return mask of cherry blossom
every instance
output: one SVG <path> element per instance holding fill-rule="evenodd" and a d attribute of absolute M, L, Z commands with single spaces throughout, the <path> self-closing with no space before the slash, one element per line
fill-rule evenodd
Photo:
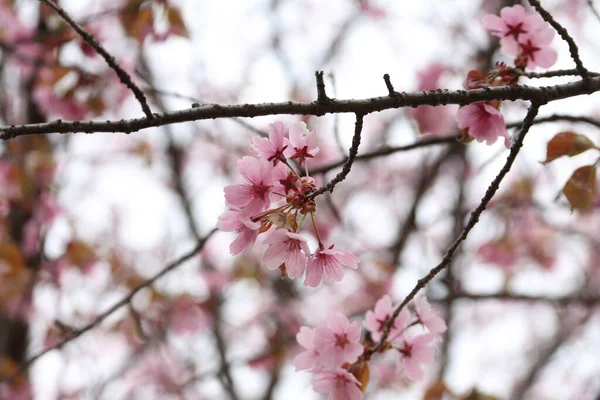
<path fill-rule="evenodd" d="M 435 107 L 427 105 L 409 109 L 409 114 L 416 120 L 418 127 L 420 133 L 428 133 L 437 136 L 448 135 L 453 120 L 454 106 L 441 106 Z M 418 85 L 417 90 L 422 91 L 433 90 L 439 88 L 439 82 L 441 75 L 448 70 L 444 65 L 437 63 L 433 63 L 418 73 Z"/>
<path fill-rule="evenodd" d="M 253 138 L 253 142 L 252 149 L 255 150 L 258 156 L 266 159 L 272 162 L 274 166 L 279 162 L 285 159 L 284 152 L 289 146 L 289 139 L 285 137 L 285 128 L 282 122 L 278 121 L 269 125 L 269 137 L 267 138 L 257 137 Z"/>
<path fill-rule="evenodd" d="M 457 115 L 458 127 L 467 131 L 468 135 L 480 142 L 484 141 L 489 145 L 494 144 L 499 137 L 503 137 L 505 146 L 508 148 L 510 147 L 510 138 L 506 128 L 504 119 L 500 111 L 490 103 L 486 102 L 480 102 L 467 105 L 458 109 Z"/>
<path fill-rule="evenodd" d="M 319 358 L 320 354 L 315 345 L 315 329 L 304 326 L 302 326 L 296 336 L 297 341 L 305 350 L 294 358 L 292 363 L 297 370 L 309 370 L 314 368 L 316 369 L 319 365 Z"/>
<path fill-rule="evenodd" d="M 244 251 L 251 247 L 258 235 L 258 228 L 260 228 L 260 223 L 252 222 L 250 218 L 242 215 L 239 209 L 231 209 L 222 214 L 219 218 L 217 226 L 221 230 L 227 232 L 237 232 L 239 236 L 230 244 L 230 252 L 234 255 Z"/>
<path fill-rule="evenodd" d="M 328 394 L 327 400 L 359 400 L 363 399 L 363 395 L 359 387 L 360 385 L 359 381 L 351 374 L 347 371 L 341 368 L 338 368 L 334 370 L 327 370 L 316 373 L 313 377 L 313 388 L 317 393 Z"/>
<path fill-rule="evenodd" d="M 385 295 L 379 299 L 375 305 L 374 311 L 368 310 L 365 316 L 364 326 L 371 334 L 373 340 L 378 341 L 381 339 L 386 323 L 393 313 L 392 301 L 390 295 Z M 410 316 L 410 312 L 405 309 L 403 309 L 394 321 L 388 337 L 392 339 L 399 335 L 408 325 Z"/>
<path fill-rule="evenodd" d="M 285 150 L 287 157 L 293 159 L 297 159 L 300 164 L 304 163 L 306 159 L 314 157 L 319 151 L 319 147 L 316 146 L 316 130 L 310 131 L 307 128 L 305 122 L 300 122 L 289 127 L 289 140 L 291 147 Z"/>
<path fill-rule="evenodd" d="M 447 329 L 445 321 L 440 317 L 435 314 L 431 306 L 428 302 L 425 296 L 421 296 L 415 300 L 415 312 L 419 323 L 423 325 L 433 334 L 438 335 L 442 333 Z"/>
<path fill-rule="evenodd" d="M 525 10 L 520 4 L 512 7 L 504 7 L 501 11 L 501 16 L 487 15 L 483 18 L 483 24 L 486 29 L 490 30 L 492 34 L 501 38 L 501 50 L 505 55 L 517 57 L 517 63 L 519 67 L 525 66 L 532 69 L 538 66 L 545 68 L 552 66 L 557 60 L 557 52 L 549 47 L 555 35 L 555 31 L 543 19 L 539 14 L 526 15 Z"/>
<path fill-rule="evenodd" d="M 236 207 L 243 211 L 243 215 L 250 216 L 261 211 L 270 205 L 271 197 L 274 192 L 275 184 L 280 177 L 283 178 L 281 169 L 275 168 L 266 160 L 247 156 L 238 161 L 237 168 L 246 183 L 231 185 L 225 187 L 225 196 L 227 207 Z"/>
<path fill-rule="evenodd" d="M 398 367 L 407 377 L 413 381 L 418 381 L 424 377 L 423 365 L 434 363 L 435 359 L 435 352 L 432 346 L 432 342 L 435 337 L 433 334 L 425 334 L 409 338 L 401 337 L 395 343 L 395 347 L 398 352 Z"/>
<path fill-rule="evenodd" d="M 270 232 L 269 236 L 263 242 L 269 245 L 262 258 L 262 262 L 268 269 L 273 270 L 279 268 L 283 263 L 288 276 L 292 279 L 303 275 L 306 267 L 308 257 L 307 256 L 310 252 L 306 239 L 299 234 L 291 232 L 285 229 L 277 229 Z"/>
<path fill-rule="evenodd" d="M 524 7 L 520 5 L 515 5 L 511 7 L 504 7 L 500 12 L 500 16 L 492 15 L 488 15 L 484 16 L 482 21 L 485 28 L 491 31 L 492 34 L 501 38 L 500 40 L 518 42 L 522 37 L 522 35 L 546 29 L 547 25 L 539 14 L 526 15 Z"/>
<path fill-rule="evenodd" d="M 304 284 L 308 286 L 315 287 L 324 279 L 327 283 L 338 282 L 342 280 L 343 276 L 343 266 L 353 269 L 357 269 L 359 260 L 356 256 L 344 250 L 338 249 L 334 249 L 332 245 L 329 249 L 319 249 L 310 257 L 306 272 L 306 278 Z"/>
<path fill-rule="evenodd" d="M 319 350 L 319 360 L 322 365 L 328 368 L 333 368 L 337 366 L 341 366 L 344 362 L 352 363 L 356 361 L 363 351 L 363 347 L 360 343 L 361 333 L 360 324 L 356 321 L 349 322 L 346 316 L 341 313 L 336 313 L 328 317 L 325 325 L 316 328 L 314 341 L 315 345 Z"/>

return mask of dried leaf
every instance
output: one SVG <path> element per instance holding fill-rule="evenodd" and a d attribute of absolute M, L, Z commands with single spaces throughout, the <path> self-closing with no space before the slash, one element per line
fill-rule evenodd
<path fill-rule="evenodd" d="M 169 6 L 167 9 L 167 17 L 170 24 L 170 33 L 173 34 L 184 37 L 189 38 L 188 30 L 187 30 L 186 26 L 179 9 L 173 6 Z"/>
<path fill-rule="evenodd" d="M 423 400 L 441 400 L 444 394 L 448 392 L 448 389 L 443 381 L 438 381 L 432 384 L 426 391 L 423 397 Z"/>
<path fill-rule="evenodd" d="M 577 169 L 572 175 L 563 188 L 563 192 L 571 205 L 571 212 L 575 209 L 582 210 L 587 209 L 592 203 L 597 192 L 597 186 L 596 169 L 593 165 L 589 165 Z"/>
<path fill-rule="evenodd" d="M 585 151 L 593 148 L 597 148 L 591 140 L 585 136 L 569 131 L 565 131 L 554 136 L 547 145 L 547 153 L 546 160 L 541 163 L 546 164 L 562 156 L 572 156 L 577 155 Z"/>

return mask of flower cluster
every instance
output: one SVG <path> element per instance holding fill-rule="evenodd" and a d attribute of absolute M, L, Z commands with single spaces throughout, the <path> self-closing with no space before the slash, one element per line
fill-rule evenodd
<path fill-rule="evenodd" d="M 302 326 L 296 337 L 298 342 L 305 350 L 292 360 L 296 370 L 310 370 L 313 374 L 313 389 L 319 393 L 329 394 L 328 399 L 362 399 L 368 380 L 368 362 L 374 350 L 382 339 L 384 330 L 394 311 L 391 298 L 386 295 L 376 302 L 374 310 L 366 313 L 363 325 L 370 334 L 361 345 L 361 332 L 359 323 L 355 321 L 350 322 L 342 313 L 333 314 L 325 322 L 313 328 Z M 403 309 L 393 323 L 380 352 L 395 350 L 398 354 L 397 369 L 414 382 L 424 377 L 423 365 L 435 362 L 434 345 L 446 328 L 444 320 L 435 314 L 424 296 L 414 302 L 413 312 Z"/>
<path fill-rule="evenodd" d="M 286 275 L 292 279 L 305 275 L 304 285 L 315 287 L 323 280 L 329 283 L 340 281 L 343 277 L 343 267 L 357 269 L 359 260 L 357 256 L 333 246 L 326 247 L 319 238 L 318 231 L 314 229 L 318 242 L 318 250 L 310 252 L 307 240 L 299 231 L 307 218 L 315 226 L 316 203 L 310 195 L 317 188 L 314 179 L 308 175 L 307 161 L 319 152 L 316 142 L 316 130 L 309 131 L 303 121 L 290 126 L 288 132 L 280 121 L 270 125 L 268 137 L 254 138 L 252 147 L 258 158 L 247 156 L 238 161 L 237 168 L 243 179 L 243 183 L 225 186 L 225 200 L 229 210 L 219 217 L 218 226 L 222 231 L 237 232 L 238 236 L 230 245 L 230 253 L 237 254 L 251 248 L 260 233 L 265 233 L 264 244 L 268 245 L 261 262 L 270 270 L 280 269 L 282 277 Z M 292 161 L 305 170 L 305 175 L 301 176 L 292 165 Z"/>
<path fill-rule="evenodd" d="M 515 63 L 518 68 L 526 67 L 532 69 L 538 66 L 548 68 L 556 62 L 557 52 L 549 47 L 556 33 L 549 24 L 545 22 L 539 14 L 526 15 L 524 7 L 520 5 L 515 5 L 511 7 L 504 7 L 501 11 L 500 16 L 492 15 L 486 15 L 483 19 L 483 24 L 486 29 L 490 30 L 492 34 L 500 38 L 502 52 L 507 55 L 516 57 Z"/>
<path fill-rule="evenodd" d="M 492 15 L 486 15 L 483 19 L 483 25 L 494 35 L 500 37 L 501 50 L 504 54 L 515 57 L 515 68 L 509 67 L 502 63 L 496 64 L 496 69 L 491 73 L 487 75 L 480 71 L 474 70 L 470 71 L 464 85 L 466 89 L 474 89 L 517 84 L 520 74 L 526 68 L 534 68 L 538 66 L 545 68 L 552 66 L 558 57 L 555 50 L 549 47 L 555 34 L 551 26 L 538 14 L 526 15 L 525 10 L 520 4 L 512 7 L 504 7 L 501 11 L 500 16 Z M 510 138 L 505 126 L 505 122 L 500 109 L 501 101 L 490 101 L 470 104 L 460 108 L 457 113 L 458 126 L 465 138 L 475 139 L 480 142 L 484 141 L 489 145 L 495 143 L 499 137 L 504 137 L 504 145 L 508 148 L 510 144 Z"/>

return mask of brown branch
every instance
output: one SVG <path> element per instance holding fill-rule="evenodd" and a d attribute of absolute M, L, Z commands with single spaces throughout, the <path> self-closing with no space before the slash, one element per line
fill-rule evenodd
<path fill-rule="evenodd" d="M 95 318 L 92 322 L 79 329 L 74 330 L 70 335 L 53 346 L 47 348 L 35 354 L 22 363 L 16 371 L 11 375 L 0 379 L 0 382 L 12 381 L 25 371 L 36 361 L 51 351 L 56 349 L 60 349 L 73 340 L 94 328 L 119 309 L 124 306 L 128 305 L 136 294 L 145 288 L 151 286 L 162 277 L 193 257 L 201 250 L 207 241 L 217 230 L 216 228 L 211 231 L 199 241 L 194 248 L 166 266 L 156 274 L 132 290 L 131 292 Z"/>
<path fill-rule="evenodd" d="M 589 71 L 584 66 L 581 60 L 578 47 L 574 40 L 563 26 L 555 20 L 553 16 L 545 9 L 544 9 L 539 0 L 529 0 L 529 2 L 543 18 L 547 22 L 555 29 L 560 36 L 568 45 L 571 57 L 576 65 L 576 69 L 584 81 L 589 83 L 590 77 Z"/>
<path fill-rule="evenodd" d="M 330 100 L 327 95 L 326 92 L 324 80 L 324 75 L 323 71 L 315 71 L 316 85 L 318 97 L 317 95 L 317 102 L 321 103 L 326 102 Z"/>
<path fill-rule="evenodd" d="M 407 151 L 419 148 L 443 144 L 450 144 L 456 141 L 457 136 L 450 136 L 448 137 L 436 137 L 417 141 L 408 145 L 391 147 L 385 147 L 358 155 L 355 157 L 355 161 L 364 161 L 378 157 L 390 155 L 399 152 Z M 311 174 L 316 174 L 325 173 L 331 170 L 342 166 L 347 162 L 348 158 L 346 156 L 345 158 L 337 162 L 318 168 L 311 170 Z"/>
<path fill-rule="evenodd" d="M 540 373 L 553 357 L 559 349 L 575 335 L 580 330 L 576 328 L 582 328 L 595 313 L 588 309 L 586 314 L 579 325 L 566 327 L 560 330 L 553 341 L 544 351 L 531 367 L 522 382 L 512 394 L 511 393 L 510 399 L 515 400 L 521 400 L 530 389 L 537 379 Z"/>
<path fill-rule="evenodd" d="M 442 90 L 412 93 L 401 93 L 393 97 L 387 96 L 353 100 L 345 100 L 331 99 L 326 103 L 313 102 L 309 103 L 287 102 L 232 105 L 202 105 L 198 107 L 159 114 L 154 114 L 154 118 L 143 117 L 129 120 L 111 121 L 73 121 L 67 122 L 60 120 L 39 124 L 15 125 L 0 127 L 0 139 L 4 140 L 16 137 L 37 134 L 86 132 L 86 133 L 105 132 L 116 132 L 129 133 L 152 127 L 198 120 L 238 117 L 253 117 L 269 115 L 313 115 L 320 116 L 331 113 L 351 113 L 364 115 L 389 109 L 427 105 L 435 106 L 450 104 L 462 105 L 491 100 L 525 100 L 540 104 L 586 94 L 600 90 L 600 78 L 591 78 L 589 84 L 580 81 L 546 87 L 533 87 L 521 85 L 467 90 L 446 91 Z"/>
<path fill-rule="evenodd" d="M 562 70 L 556 70 L 541 72 L 527 72 L 520 70 L 515 70 L 519 75 L 524 76 L 530 78 L 548 78 L 566 76 L 581 76 L 577 69 L 564 69 Z M 600 76 L 600 74 L 593 72 L 588 72 L 590 76 L 595 77 Z"/>
<path fill-rule="evenodd" d="M 434 277 L 449 266 L 458 248 L 467 237 L 469 233 L 479 220 L 480 216 L 486 208 L 488 204 L 498 189 L 500 184 L 511 168 L 523 144 L 524 139 L 531 126 L 533 121 L 539 110 L 540 104 L 533 103 L 530 107 L 524 120 L 523 124 L 504 165 L 498 174 L 491 183 L 477 208 L 472 212 L 468 221 L 460 234 L 448 249 L 440 263 L 435 267 L 424 277 L 420 279 L 408 295 L 394 311 L 391 317 L 387 321 L 381 339 L 377 346 L 365 353 L 365 358 L 367 359 L 382 349 L 393 325 L 396 318 L 409 302 L 413 300 L 417 293 L 433 280 Z"/>
<path fill-rule="evenodd" d="M 50 0 L 38 0 L 54 10 L 81 36 L 83 40 L 98 52 L 104 59 L 111 69 L 113 69 L 122 83 L 128 87 L 134 94 L 147 118 L 152 119 L 153 115 L 147 103 L 144 93 L 134 84 L 130 75 L 118 65 L 113 56 L 88 32 L 79 24 L 72 19 L 62 7 Z"/>
<path fill-rule="evenodd" d="M 315 197 L 328 191 L 332 193 L 335 186 L 346 178 L 350 171 L 355 158 L 357 154 L 361 139 L 361 135 L 363 126 L 363 115 L 357 113 L 356 117 L 355 128 L 352 144 L 349 150 L 349 155 L 343 167 L 341 172 L 336 175 L 330 182 L 308 195 L 306 199 L 314 199 Z"/>
<path fill-rule="evenodd" d="M 536 118 L 533 122 L 534 126 L 535 125 L 543 123 L 561 121 L 565 121 L 577 123 L 586 123 L 594 126 L 600 129 L 600 120 L 583 116 L 575 116 L 560 114 L 553 114 L 547 117 Z M 520 126 L 521 122 L 513 122 L 506 125 L 507 128 L 514 128 Z"/>

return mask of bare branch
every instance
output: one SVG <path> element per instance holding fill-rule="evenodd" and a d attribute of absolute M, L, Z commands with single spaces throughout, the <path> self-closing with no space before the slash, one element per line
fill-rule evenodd
<path fill-rule="evenodd" d="M 355 128 L 352 144 L 349 150 L 349 155 L 343 167 L 341 172 L 336 175 L 330 182 L 313 192 L 308 197 L 308 199 L 313 199 L 317 196 L 328 191 L 332 193 L 335 186 L 346 178 L 350 171 L 355 158 L 357 154 L 361 139 L 361 135 L 363 126 L 363 115 L 357 113 L 356 117 Z"/>
<path fill-rule="evenodd" d="M 252 117 L 270 115 L 314 115 L 319 116 L 330 113 L 351 113 L 364 115 L 389 109 L 427 105 L 436 106 L 450 104 L 462 105 L 491 100 L 525 100 L 540 104 L 586 94 L 600 90 L 600 78 L 591 78 L 589 84 L 580 81 L 547 87 L 534 87 L 519 85 L 468 90 L 445 91 L 441 90 L 413 93 L 401 93 L 393 97 L 387 96 L 353 100 L 344 100 L 332 99 L 326 103 L 306 103 L 288 102 L 233 105 L 202 105 L 198 107 L 159 114 L 154 114 L 154 118 L 143 117 L 129 120 L 111 121 L 75 121 L 67 122 L 60 120 L 39 124 L 15 125 L 0 127 L 0 139 L 6 140 L 12 138 L 22 136 L 53 133 L 102 132 L 116 132 L 129 133 L 152 127 L 184 122 L 220 118 L 243 117 Z"/>
<path fill-rule="evenodd" d="M 62 7 L 50 0 L 38 0 L 54 10 L 81 36 L 83 40 L 96 50 L 104 59 L 111 69 L 113 69 L 123 84 L 127 86 L 134 94 L 147 118 L 152 119 L 153 115 L 147 103 L 144 93 L 134 84 L 130 75 L 118 65 L 113 56 L 88 32 L 79 24 L 72 19 Z"/>
<path fill-rule="evenodd" d="M 98 316 L 90 323 L 79 329 L 72 331 L 70 335 L 53 346 L 47 348 L 35 354 L 28 359 L 11 375 L 0 379 L 0 382 L 11 381 L 18 377 L 22 373 L 28 369 L 32 364 L 52 350 L 59 349 L 78 337 L 94 328 L 115 312 L 122 307 L 127 305 L 139 291 L 153 284 L 165 275 L 175 269 L 188 260 L 194 257 L 204 246 L 207 241 L 217 230 L 216 227 L 200 240 L 194 248 L 176 260 L 167 265 L 163 269 L 131 291 L 131 292 Z"/>
<path fill-rule="evenodd" d="M 380 341 L 377 346 L 365 353 L 365 358 L 367 359 L 382 349 L 393 325 L 395 320 L 399 314 L 409 302 L 413 300 L 417 293 L 433 280 L 434 277 L 449 266 L 458 248 L 467 237 L 469 233 L 479 220 L 480 216 L 486 208 L 488 204 L 498 189 L 500 184 L 511 168 L 523 144 L 524 138 L 532 125 L 533 121 L 539 110 L 540 104 L 533 103 L 529 109 L 519 133 L 511 148 L 510 152 L 504 165 L 498 174 L 491 183 L 480 203 L 472 213 L 467 223 L 460 234 L 448 249 L 441 262 L 435 267 L 424 277 L 418 280 L 417 284 L 397 308 L 387 321 Z"/>

